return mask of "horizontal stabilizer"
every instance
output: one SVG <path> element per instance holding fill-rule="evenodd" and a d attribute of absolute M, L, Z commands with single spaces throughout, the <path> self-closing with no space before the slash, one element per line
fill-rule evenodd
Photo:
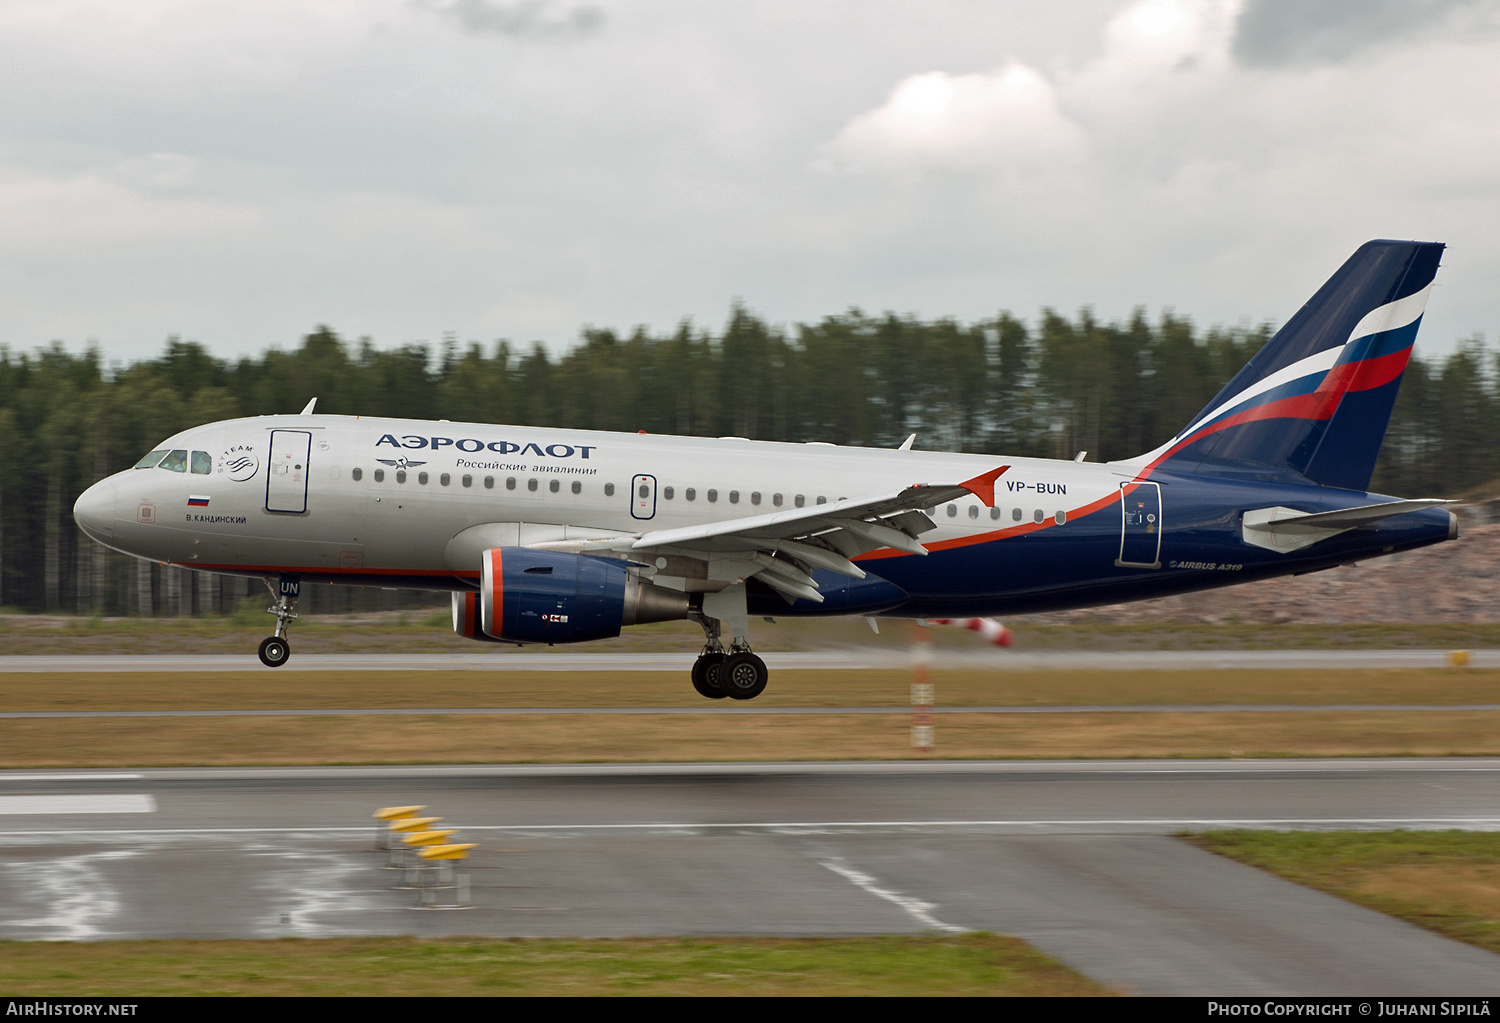
<path fill-rule="evenodd" d="M 1324 512 L 1311 513 L 1280 506 L 1252 510 L 1244 513 L 1242 521 L 1242 536 L 1246 543 L 1281 553 L 1289 553 L 1349 530 L 1392 517 L 1450 503 L 1439 498 L 1396 501 Z"/>

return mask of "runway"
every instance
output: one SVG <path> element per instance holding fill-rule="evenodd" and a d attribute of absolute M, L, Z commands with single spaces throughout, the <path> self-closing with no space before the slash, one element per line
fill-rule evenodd
<path fill-rule="evenodd" d="M 932 653 L 938 667 L 1025 671 L 1050 670 L 1217 670 L 1435 668 L 1446 666 L 1449 650 L 1425 649 L 1067 651 L 953 650 L 938 648 Z M 569 650 L 505 650 L 468 653 L 381 654 L 303 654 L 298 652 L 294 652 L 287 669 L 311 671 L 418 671 L 425 670 L 621 672 L 690 670 L 695 653 L 586 653 Z M 0 656 L 0 672 L 191 672 L 266 671 L 252 651 L 241 654 L 201 655 L 24 655 Z M 852 648 L 845 650 L 763 653 L 764 659 L 771 670 L 874 670 L 906 667 L 905 653 L 884 648 Z M 1500 668 L 1500 650 L 1472 650 L 1471 667 Z"/>
<path fill-rule="evenodd" d="M 1500 958 L 1223 860 L 1168 837 L 1180 830 L 1225 827 L 1500 829 L 1500 759 L 1417 760 L 598 765 L 0 772 L 0 938 L 255 937 L 397 934 L 568 935 L 849 935 L 983 929 L 1017 935 L 1098 980 L 1127 991 L 1163 995 L 1500 994 Z M 379 805 L 423 804 L 479 847 L 463 871 L 471 877 L 472 910 L 422 913 L 374 848 L 370 813 Z"/>

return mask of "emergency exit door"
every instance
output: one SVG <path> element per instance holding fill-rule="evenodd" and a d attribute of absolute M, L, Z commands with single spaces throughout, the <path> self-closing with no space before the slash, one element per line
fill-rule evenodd
<path fill-rule="evenodd" d="M 1115 565 L 1125 567 L 1160 568 L 1160 553 L 1162 530 L 1162 515 L 1160 485 L 1152 482 L 1136 481 L 1120 485 L 1122 519 L 1120 551 Z"/>
<path fill-rule="evenodd" d="M 637 475 L 632 478 L 631 489 L 632 515 L 637 520 L 648 520 L 653 518 L 656 510 L 656 478 L 651 475 Z"/>
<path fill-rule="evenodd" d="M 307 496 L 311 439 L 311 432 L 290 430 L 272 430 L 270 436 L 270 446 L 266 498 L 266 509 L 271 512 L 302 513 L 307 512 Z"/>

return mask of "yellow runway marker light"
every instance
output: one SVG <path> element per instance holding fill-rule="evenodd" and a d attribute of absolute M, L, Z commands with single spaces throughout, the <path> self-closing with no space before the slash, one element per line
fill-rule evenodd
<path fill-rule="evenodd" d="M 1447 664 L 1451 667 L 1466 667 L 1470 665 L 1472 660 L 1471 652 L 1467 650 L 1456 650 L 1448 653 L 1447 658 Z"/>
<path fill-rule="evenodd" d="M 424 805 L 378 808 L 372 816 L 378 820 L 389 821 L 397 819 L 414 817 L 416 813 L 428 808 Z"/>
<path fill-rule="evenodd" d="M 421 831 L 403 835 L 401 840 L 405 844 L 411 846 L 424 846 L 441 844 L 446 840 L 457 833 L 456 829 L 434 831 Z"/>
<path fill-rule="evenodd" d="M 429 825 L 439 822 L 444 818 L 438 817 L 423 817 L 421 818 L 411 818 L 399 819 L 391 821 L 389 827 L 390 831 L 400 833 L 414 832 L 427 830 Z"/>
<path fill-rule="evenodd" d="M 478 843 L 457 843 L 452 844 L 432 846 L 418 850 L 418 854 L 421 858 L 429 860 L 463 860 L 467 855 L 469 850 L 476 847 Z"/>

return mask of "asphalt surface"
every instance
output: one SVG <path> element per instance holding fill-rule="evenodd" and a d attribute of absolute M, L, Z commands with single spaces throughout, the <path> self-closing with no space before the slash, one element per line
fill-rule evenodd
<path fill-rule="evenodd" d="M 990 648 L 978 650 L 935 650 L 932 655 L 938 666 L 1008 670 L 1157 670 L 1426 668 L 1445 666 L 1450 651 L 1437 649 L 1339 650 L 1151 651 L 1054 651 L 1020 652 Z M 420 671 L 426 670 L 684 671 L 690 670 L 696 653 L 587 653 L 568 650 L 406 654 L 299 654 L 294 651 L 287 667 L 298 670 Z M 268 671 L 249 650 L 242 654 L 204 655 L 0 656 L 0 672 L 139 672 Z M 768 653 L 762 655 L 770 669 L 884 669 L 907 666 L 906 652 L 882 648 L 853 648 L 846 650 Z M 1500 668 L 1500 650 L 1472 650 L 1470 665 L 1480 668 Z"/>
<path fill-rule="evenodd" d="M 1168 995 L 1500 995 L 1500 958 L 1194 849 L 1168 836 L 1183 830 L 1223 827 L 1500 829 L 1500 759 L 1311 761 L 637 765 L 0 772 L 0 938 L 65 939 L 375 935 L 850 935 L 982 929 L 1017 935 L 1094 978 L 1126 991 Z M 472 909 L 428 912 L 374 844 L 374 808 L 419 803 L 478 847 L 460 869 Z"/>

